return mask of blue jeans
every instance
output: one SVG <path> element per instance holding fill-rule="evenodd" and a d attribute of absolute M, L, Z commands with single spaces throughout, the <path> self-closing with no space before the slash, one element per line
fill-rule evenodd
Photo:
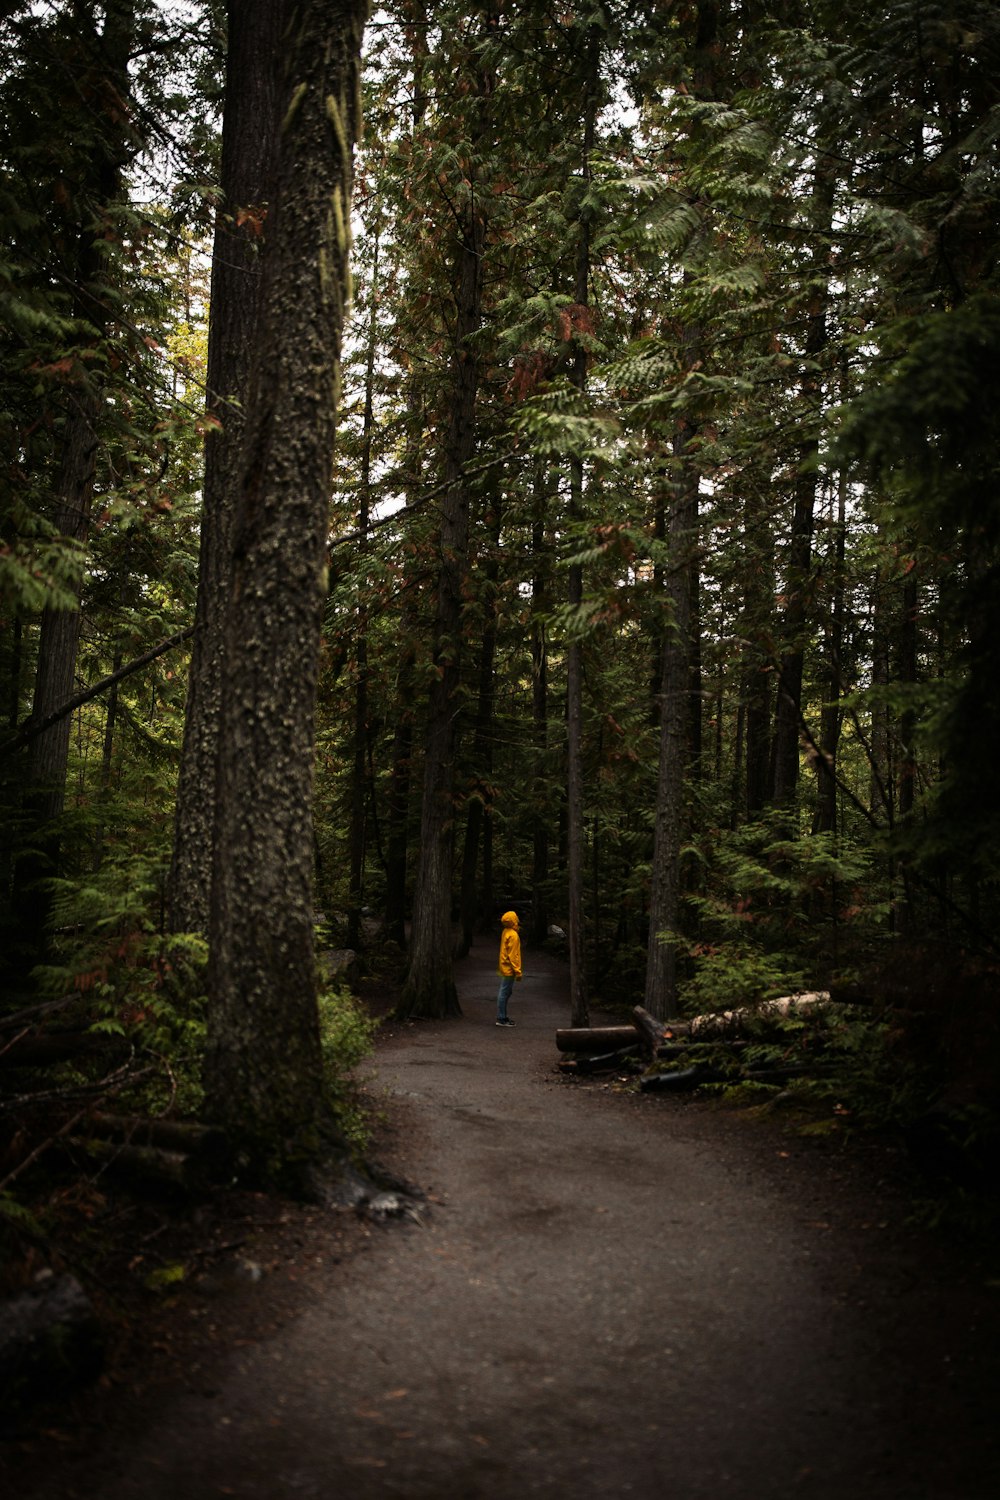
<path fill-rule="evenodd" d="M 507 1005 L 512 992 L 515 981 L 514 976 L 503 975 L 501 979 L 497 997 L 497 1021 L 503 1021 L 507 1020 Z"/>

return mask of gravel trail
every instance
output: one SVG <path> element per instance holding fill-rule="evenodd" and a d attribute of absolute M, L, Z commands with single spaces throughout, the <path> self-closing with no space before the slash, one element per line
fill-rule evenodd
<path fill-rule="evenodd" d="M 1000 1492 L 1000 1466 L 992 1436 L 995 1370 L 978 1366 L 986 1341 L 974 1287 L 941 1287 L 917 1240 L 879 1226 L 877 1202 L 827 1157 L 786 1145 L 773 1128 L 671 1101 L 570 1084 L 554 1071 L 554 1028 L 566 1023 L 565 968 L 531 952 L 511 1005 L 514 1030 L 493 1026 L 494 948 L 484 943 L 459 967 L 462 1021 L 395 1026 L 378 1051 L 378 1079 L 388 1098 L 397 1163 L 432 1199 L 422 1222 L 373 1229 L 367 1252 L 313 1277 L 308 1299 L 274 1336 L 220 1352 L 213 1370 L 158 1394 L 93 1440 L 87 1469 L 99 1500 L 321 1499 L 326 1500 L 518 1500 L 528 1496 L 698 1500 L 983 1500 Z"/>

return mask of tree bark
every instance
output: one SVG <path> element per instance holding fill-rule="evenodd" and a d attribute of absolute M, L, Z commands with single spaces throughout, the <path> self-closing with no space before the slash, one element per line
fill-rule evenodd
<path fill-rule="evenodd" d="M 668 575 L 665 605 L 668 615 L 668 628 L 663 648 L 660 717 L 660 746 L 649 917 L 649 939 L 644 1000 L 645 1008 L 660 1021 L 677 1014 L 678 994 L 677 944 L 680 921 L 681 889 L 680 854 L 684 822 L 684 777 L 689 758 L 692 610 L 689 552 L 697 538 L 699 473 L 686 454 L 686 436 L 681 432 L 675 442 L 680 469 L 676 495 L 669 511 L 668 534 L 672 563 Z"/>
<path fill-rule="evenodd" d="M 478 362 L 467 341 L 480 325 L 482 286 L 481 262 L 486 225 L 477 213 L 466 222 L 459 251 L 456 344 L 453 367 L 453 406 L 446 443 L 446 475 L 449 483 L 442 502 L 433 678 L 429 702 L 425 752 L 419 862 L 416 882 L 410 964 L 399 1008 L 403 1016 L 438 1018 L 461 1015 L 453 974 L 451 916 L 454 827 L 454 778 L 462 629 L 462 588 L 468 561 L 469 493 L 462 472 L 474 449 Z"/>
<path fill-rule="evenodd" d="M 402 949 L 406 947 L 407 876 L 410 823 L 410 795 L 413 776 L 414 709 L 417 614 L 411 587 L 404 602 L 400 631 L 401 642 L 397 673 L 396 712 L 387 803 L 385 935 Z M 423 412 L 419 388 L 412 376 L 407 393 L 407 444 L 405 470 L 409 477 L 419 472 Z M 408 493 L 407 504 L 414 504 L 416 494 Z"/>
<path fill-rule="evenodd" d="M 535 814 L 533 821 L 531 943 L 540 944 L 546 940 L 548 928 L 547 894 L 550 828 L 547 807 L 550 791 L 548 774 L 548 654 L 545 619 L 548 608 L 548 581 L 550 564 L 545 545 L 545 517 L 546 497 L 540 470 L 535 471 L 535 510 L 532 527 L 532 549 L 533 563 L 531 607 L 532 693 L 532 722 L 534 749 L 533 787 Z"/>
<path fill-rule="evenodd" d="M 408 706 L 412 684 L 413 657 L 410 649 L 405 647 L 399 673 L 400 682 L 398 715 L 394 732 L 391 769 L 387 803 L 385 934 L 402 948 L 406 946 L 405 928 L 408 833 L 413 731 L 412 711 Z"/>
<path fill-rule="evenodd" d="M 768 801 L 770 790 L 769 774 L 773 671 L 769 670 L 769 651 L 760 645 L 751 645 L 743 668 L 742 691 L 745 704 L 745 813 L 751 819 L 763 811 Z M 750 642 L 761 639 L 770 629 L 774 604 L 774 542 L 768 518 L 762 516 L 748 499 L 744 511 L 744 546 L 747 553 L 741 633 Z"/>
<path fill-rule="evenodd" d="M 264 261 L 259 350 L 248 401 L 238 509 L 234 520 L 233 579 L 226 622 L 210 933 L 208 1033 L 205 1066 L 206 1112 L 243 1150 L 252 1175 L 308 1193 L 319 1193 L 321 1162 L 341 1147 L 324 1093 L 317 1010 L 314 952 L 312 786 L 315 706 L 326 581 L 328 527 L 343 320 L 349 285 L 348 261 L 353 142 L 359 127 L 359 59 L 367 0 L 292 0 L 288 7 L 276 198 Z"/>
<path fill-rule="evenodd" d="M 567 834 L 567 907 L 571 1025 L 585 1027 L 589 1022 L 584 936 L 584 895 L 585 861 L 583 758 L 583 649 L 580 639 L 571 640 L 567 648 L 566 722 L 567 729 L 566 800 Z M 574 299 L 579 310 L 588 306 L 591 256 L 591 209 L 584 203 L 592 177 L 592 159 L 596 124 L 600 42 L 596 26 L 589 26 L 585 42 L 581 193 L 581 204 L 578 214 Z M 575 457 L 570 460 L 570 520 L 579 522 L 583 518 L 584 472 L 582 460 Z M 570 378 L 582 397 L 586 393 L 588 354 L 578 338 Z M 583 576 L 580 564 L 573 564 L 569 569 L 568 600 L 572 612 L 580 609 L 583 596 Z"/>
<path fill-rule="evenodd" d="M 193 641 L 176 807 L 173 855 L 169 884 L 170 923 L 174 931 L 207 932 L 210 906 L 225 623 L 232 578 L 233 529 L 250 372 L 260 338 L 261 269 L 273 205 L 278 126 L 279 65 L 288 0 L 230 0 L 221 178 L 223 202 L 216 219 L 212 273 L 206 408 L 211 423 L 206 441 L 195 637 Z"/>
<path fill-rule="evenodd" d="M 635 1026 L 629 1025 L 619 1026 L 566 1028 L 557 1029 L 555 1034 L 557 1050 L 563 1051 L 589 1053 L 601 1053 L 639 1044 Z"/>
<path fill-rule="evenodd" d="M 495 554 L 483 570 L 485 593 L 479 667 L 478 699 L 472 746 L 472 766 L 473 786 L 468 800 L 461 872 L 459 903 L 461 934 L 456 950 L 456 958 L 466 957 L 471 948 L 477 923 L 483 915 L 476 879 L 480 847 L 490 806 L 493 762 L 496 634 L 496 588 L 499 570 Z M 499 548 L 500 526 L 498 505 L 493 540 L 494 550 Z"/>
<path fill-rule="evenodd" d="M 786 603 L 782 625 L 784 647 L 779 663 L 773 746 L 773 799 L 775 806 L 789 808 L 795 802 L 799 773 L 799 750 L 804 658 L 804 635 L 808 626 L 812 542 L 817 485 L 818 433 L 824 384 L 816 367 L 828 344 L 827 309 L 828 295 L 825 236 L 829 233 L 833 210 L 835 181 L 831 163 L 822 156 L 816 169 L 814 188 L 814 227 L 818 248 L 814 251 L 812 271 L 822 283 L 813 289 L 804 344 L 800 399 L 804 406 L 798 468 L 794 484 L 794 505 L 785 580 Z"/>
<path fill-rule="evenodd" d="M 401 948 L 407 947 L 405 930 L 410 787 L 414 729 L 412 706 L 415 688 L 413 677 L 415 654 L 413 643 L 415 610 L 411 602 L 406 602 L 401 630 L 402 644 L 398 674 L 397 707 L 387 808 L 385 932 Z M 413 24 L 408 37 L 412 50 L 412 93 L 411 120 L 414 133 L 422 123 L 428 103 L 427 67 L 429 55 L 426 5 L 414 4 Z M 418 474 L 424 415 L 421 388 L 415 372 L 411 370 L 406 390 L 407 430 L 405 471 L 410 480 Z M 407 494 L 408 504 L 416 497 Z"/>
<path fill-rule="evenodd" d="M 96 872 L 102 865 L 105 830 L 104 820 L 112 781 L 115 732 L 118 709 L 118 684 L 122 663 L 122 654 L 120 648 L 114 655 L 112 676 L 115 680 L 108 691 L 102 754 L 99 801 L 101 817 L 94 831 L 93 844 L 93 867 Z"/>
<path fill-rule="evenodd" d="M 363 947 L 361 912 L 363 898 L 366 843 L 366 812 L 369 788 L 367 764 L 369 675 L 367 607 L 360 603 L 357 615 L 356 653 L 356 676 L 349 846 L 350 867 L 348 909 L 347 946 L 358 951 Z M 364 577 L 364 556 L 368 548 L 371 501 L 371 462 L 374 427 L 374 381 L 377 335 L 377 312 L 380 238 L 378 229 L 374 239 L 370 317 L 367 343 L 358 522 L 358 557 L 360 574 Z"/>
<path fill-rule="evenodd" d="M 843 686 L 843 670 L 842 659 L 844 634 L 847 476 L 843 473 L 839 484 L 838 509 L 831 567 L 833 578 L 833 592 L 824 640 L 826 699 L 822 708 L 819 746 L 821 752 L 816 764 L 817 786 L 817 803 L 812 832 L 835 832 L 837 827 L 837 761 L 842 719 L 841 697 Z"/>

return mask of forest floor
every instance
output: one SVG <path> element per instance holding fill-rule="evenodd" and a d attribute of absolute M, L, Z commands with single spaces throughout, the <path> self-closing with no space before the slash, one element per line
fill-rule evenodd
<path fill-rule="evenodd" d="M 566 1018 L 566 968 L 531 952 L 511 1006 L 516 1029 L 494 1027 L 495 955 L 492 940 L 459 966 L 462 1021 L 386 1026 L 369 1085 L 380 1099 L 380 1160 L 428 1194 L 418 1217 L 374 1226 L 345 1211 L 309 1209 L 242 1194 L 200 1208 L 186 1228 L 189 1278 L 148 1307 L 98 1385 L 7 1446 L 9 1493 L 23 1500 L 316 1499 L 320 1500 L 521 1500 L 522 1496 L 699 1500 L 983 1500 L 1000 1493 L 1000 1291 L 996 1261 L 909 1225 L 897 1158 L 889 1148 L 808 1140 L 770 1118 L 561 1076 L 552 1033 Z"/>

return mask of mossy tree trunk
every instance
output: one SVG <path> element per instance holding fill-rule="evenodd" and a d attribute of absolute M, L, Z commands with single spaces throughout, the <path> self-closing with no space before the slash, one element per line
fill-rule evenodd
<path fill-rule="evenodd" d="M 307 1191 L 341 1145 L 323 1093 L 313 940 L 313 782 L 314 718 L 327 568 L 328 523 L 344 309 L 347 298 L 352 148 L 359 124 L 359 62 L 366 0 L 303 0 L 288 5 L 276 197 L 265 251 L 260 340 L 247 407 L 240 490 L 233 534 L 233 583 L 227 609 L 210 935 L 209 1014 L 205 1078 L 207 1111 L 241 1146 L 256 1177 Z"/>
<path fill-rule="evenodd" d="M 230 0 L 221 180 L 223 200 L 217 216 L 213 257 L 206 410 L 213 421 L 206 442 L 197 606 L 178 787 L 169 898 L 173 930 L 207 932 L 210 907 L 216 776 L 226 614 L 231 584 L 233 520 L 237 502 L 245 407 L 252 365 L 260 334 L 262 256 L 267 234 L 278 134 L 282 36 L 289 6 L 276 0 Z"/>

